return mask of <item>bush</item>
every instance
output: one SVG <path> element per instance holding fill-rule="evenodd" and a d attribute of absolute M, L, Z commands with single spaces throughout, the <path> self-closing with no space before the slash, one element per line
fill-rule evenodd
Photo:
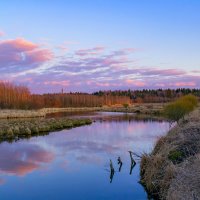
<path fill-rule="evenodd" d="M 122 105 L 124 106 L 123 107 L 127 109 L 129 106 L 130 105 L 126 103 Z"/>
<path fill-rule="evenodd" d="M 187 95 L 182 97 L 178 100 L 180 100 L 186 102 L 189 104 L 191 104 L 191 107 L 192 105 L 194 109 L 198 104 L 198 100 L 197 97 L 196 97 L 192 95 Z"/>
<path fill-rule="evenodd" d="M 182 152 L 178 150 L 174 150 L 170 151 L 168 156 L 169 160 L 171 160 L 174 164 L 179 163 L 183 160 L 184 156 L 183 152 Z"/>
<path fill-rule="evenodd" d="M 175 121 L 177 122 L 187 114 L 193 110 L 198 105 L 198 101 L 196 97 L 192 95 L 187 95 L 180 98 L 174 102 L 173 102 L 169 104 L 164 108 L 164 112 L 168 119 L 172 121 L 172 122 Z"/>

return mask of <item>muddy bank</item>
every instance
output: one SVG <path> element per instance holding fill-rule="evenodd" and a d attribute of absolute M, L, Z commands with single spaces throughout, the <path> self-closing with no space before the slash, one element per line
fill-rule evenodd
<path fill-rule="evenodd" d="M 37 135 L 41 135 L 54 131 L 71 128 L 84 125 L 88 125 L 92 123 L 93 122 L 89 119 L 71 119 L 64 118 L 60 119 L 42 119 L 22 120 L 0 120 L 0 141 L 10 141 L 22 138 L 25 138 Z"/>
<path fill-rule="evenodd" d="M 177 125 L 168 132 L 166 136 L 162 137 L 158 140 L 152 153 L 148 155 L 143 155 L 141 162 L 141 180 L 142 184 L 146 187 L 147 191 L 156 199 L 178 200 L 187 199 L 187 200 L 200 199 L 200 156 L 200 108 L 198 108 L 193 112 L 188 115 L 188 116 Z"/>
<path fill-rule="evenodd" d="M 91 112 L 96 111 L 109 112 L 117 112 L 134 113 L 148 115 L 158 115 L 162 114 L 164 104 L 157 103 L 153 103 L 149 104 L 147 103 L 143 103 L 145 104 L 135 104 L 131 105 L 126 108 L 123 106 L 110 106 L 96 107 L 70 108 L 45 108 L 37 110 L 14 110 L 4 109 L 0 109 L 0 119 L 6 119 L 25 118 L 35 118 L 44 117 L 48 114 L 52 113 L 65 112 Z"/>

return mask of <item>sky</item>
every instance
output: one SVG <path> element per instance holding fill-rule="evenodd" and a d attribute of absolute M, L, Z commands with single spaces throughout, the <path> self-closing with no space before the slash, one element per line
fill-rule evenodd
<path fill-rule="evenodd" d="M 0 0 L 0 81 L 6 81 L 29 87 L 32 93 L 43 93 L 60 92 L 63 88 L 65 92 L 92 92 L 100 90 L 133 89 L 182 88 L 200 88 L 200 0 L 194 0 L 27 0 Z"/>

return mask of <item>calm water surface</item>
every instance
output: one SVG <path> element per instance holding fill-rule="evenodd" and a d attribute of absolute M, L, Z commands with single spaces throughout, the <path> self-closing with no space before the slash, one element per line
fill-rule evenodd
<path fill-rule="evenodd" d="M 55 200 L 59 199 L 80 200 L 89 199 L 96 200 L 100 200 L 134 199 L 139 200 L 147 199 L 147 195 L 142 186 L 138 183 L 139 179 L 139 160 L 136 158 L 137 163 L 130 174 L 131 163 L 128 151 L 130 150 L 137 153 L 150 152 L 156 139 L 167 132 L 168 126 L 168 122 L 144 121 L 134 120 L 130 115 L 126 115 L 119 113 L 96 113 L 89 116 L 103 116 L 105 119 L 98 119 L 91 125 L 52 133 L 46 136 L 34 137 L 30 139 L 26 139 L 11 143 L 4 142 L 0 144 L 0 199 L 5 200 Z M 109 164 L 111 158 L 115 169 L 114 177 L 110 177 L 110 168 Z M 120 172 L 118 171 L 119 167 L 117 160 L 118 156 L 121 157 L 123 164 Z"/>

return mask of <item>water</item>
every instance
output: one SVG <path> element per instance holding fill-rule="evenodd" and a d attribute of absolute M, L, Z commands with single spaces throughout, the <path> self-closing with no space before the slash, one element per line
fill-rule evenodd
<path fill-rule="evenodd" d="M 134 199 L 139 200 L 147 199 L 147 195 L 142 186 L 138 183 L 139 179 L 139 160 L 135 157 L 137 163 L 130 174 L 131 161 L 128 151 L 130 150 L 137 153 L 147 152 L 151 151 L 156 139 L 167 131 L 168 127 L 168 122 L 147 121 L 135 120 L 132 115 L 105 113 L 97 113 L 92 115 L 96 117 L 96 122 L 89 126 L 85 126 L 63 131 L 56 132 L 46 136 L 34 137 L 30 139 L 26 139 L 11 143 L 4 142 L 0 144 L 0 199 L 5 200 L 36 200 L 48 200 L 67 199 L 74 200 L 78 199 L 82 200 L 86 199 L 99 200 Z M 110 178 L 110 159 L 112 160 L 115 171 L 114 176 Z M 123 163 L 120 173 L 118 170 L 119 166 L 116 162 L 119 155 Z M 98 116 L 105 117 L 99 120 Z"/>

